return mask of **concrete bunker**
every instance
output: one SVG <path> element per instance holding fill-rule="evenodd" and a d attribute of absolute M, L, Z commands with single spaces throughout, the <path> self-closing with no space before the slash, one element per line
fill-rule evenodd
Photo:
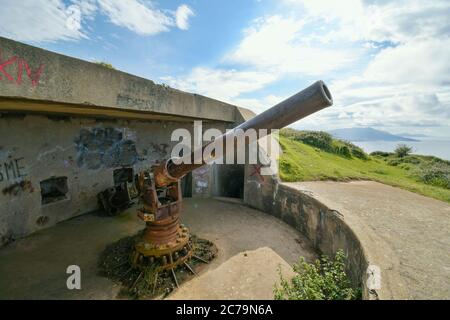
<path fill-rule="evenodd" d="M 250 111 L 209 98 L 176 90 L 118 71 L 0 38 L 0 46 L 5 56 L 18 56 L 28 61 L 30 66 L 40 66 L 40 78 L 34 81 L 23 79 L 20 85 L 2 78 L 0 85 L 0 161 L 3 165 L 1 175 L 2 189 L 0 207 L 0 246 L 25 237 L 26 243 L 40 237 L 34 232 L 48 227 L 44 234 L 56 234 L 61 230 L 71 231 L 73 238 L 66 241 L 81 242 L 76 236 L 79 230 L 71 221 L 77 221 L 86 228 L 86 236 L 94 238 L 95 231 L 88 226 L 102 227 L 100 222 L 87 213 L 98 209 L 96 194 L 107 188 L 129 182 L 133 175 L 152 164 L 167 160 L 171 148 L 170 133 L 177 127 L 192 131 L 192 120 L 202 120 L 205 127 L 213 127 L 224 131 L 254 116 Z M 253 219 L 266 223 L 276 224 L 274 233 L 289 230 L 288 249 L 276 244 L 272 247 L 286 260 L 293 262 L 289 255 L 302 253 L 312 259 L 321 248 L 315 241 L 314 233 L 305 233 L 305 229 L 293 223 L 299 214 L 288 211 L 280 212 L 272 208 L 279 201 L 277 191 L 250 174 L 250 168 L 246 165 L 218 166 L 212 165 L 197 169 L 182 180 L 182 189 L 184 197 L 193 197 L 188 202 L 195 213 L 185 219 L 198 224 L 198 232 L 208 234 L 202 221 L 209 215 L 213 215 L 215 223 L 210 235 L 220 235 L 220 246 L 225 253 L 222 259 L 229 258 L 231 253 L 242 252 L 262 245 L 271 246 L 268 242 L 255 234 L 264 235 L 262 227 L 240 233 L 245 240 L 239 244 L 222 232 L 224 218 L 231 224 L 230 231 L 241 227 Z M 14 270 L 14 261 L 3 264 L 10 257 L 20 257 L 21 253 L 13 243 L 0 252 L 3 271 Z M 135 222 L 123 225 L 112 219 L 107 224 L 122 236 L 143 227 Z M 360 255 L 355 262 L 355 279 L 363 279 L 365 258 Z M 77 255 L 89 268 L 93 266 L 92 256 L 98 255 L 98 251 L 91 250 L 84 259 L 81 251 Z M 118 238 L 103 229 L 104 238 L 96 240 L 99 246 Z M 241 202 L 221 204 L 212 197 L 239 198 Z M 36 256 L 55 263 L 55 268 L 62 266 L 36 248 Z M 220 214 L 223 207 L 234 214 L 236 221 Z M 261 215 L 258 210 L 271 213 L 280 220 L 276 222 L 268 216 Z M 10 289 L 12 284 L 3 278 L 1 288 Z M 80 79 L 103 79 L 94 85 Z M 17 66 L 9 65 L 8 73 L 17 74 Z M 26 285 L 14 293 L 20 297 L 27 289 Z M 357 245 L 350 241 L 342 246 Z M 250 211 L 245 205 L 259 209 Z M 50 245 L 42 239 L 41 246 Z M 288 228 L 281 220 L 293 225 Z M 4 192 L 12 187 L 15 192 Z M 281 233 L 273 236 L 283 239 Z M 301 196 L 298 201 L 305 201 Z"/>
<path fill-rule="evenodd" d="M 237 165 L 220 165 L 214 167 L 215 173 L 214 190 L 213 195 L 216 196 L 221 197 L 238 198 L 243 199 L 244 195 L 244 185 L 245 165 L 235 164 Z"/>

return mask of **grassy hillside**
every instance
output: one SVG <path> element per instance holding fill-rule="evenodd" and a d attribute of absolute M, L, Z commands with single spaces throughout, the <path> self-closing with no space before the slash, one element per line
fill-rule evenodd
<path fill-rule="evenodd" d="M 352 144 L 344 141 L 333 139 L 328 133 L 298 131 L 291 129 L 285 129 L 280 132 L 280 142 L 283 152 L 280 158 L 280 176 L 282 180 L 290 182 L 297 181 L 329 180 L 338 181 L 345 181 L 365 179 L 377 181 L 445 201 L 450 203 L 450 162 L 429 156 L 409 155 L 400 157 L 394 153 L 375 152 L 370 155 L 365 154 L 363 150 Z"/>

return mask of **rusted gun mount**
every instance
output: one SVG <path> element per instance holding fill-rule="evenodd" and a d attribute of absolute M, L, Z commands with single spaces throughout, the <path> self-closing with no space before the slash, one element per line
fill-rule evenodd
<path fill-rule="evenodd" d="M 192 256 L 192 245 L 188 229 L 180 224 L 179 217 L 181 210 L 181 188 L 179 179 L 173 179 L 173 181 L 167 181 L 162 185 L 157 183 L 155 179 L 155 174 L 162 166 L 154 166 L 151 171 L 146 171 L 142 172 L 138 175 L 137 186 L 140 192 L 143 205 L 138 211 L 138 215 L 147 225 L 142 238 L 135 246 L 135 250 L 132 255 L 132 263 L 139 266 L 151 264 L 154 264 L 155 260 L 159 260 L 160 269 L 167 270 L 171 269 L 183 263 Z"/>
<path fill-rule="evenodd" d="M 180 179 L 189 172 L 206 164 L 205 160 L 193 161 L 196 154 L 194 150 L 190 155 L 186 155 L 175 163 L 172 158 L 154 166 L 148 171 L 141 172 L 138 176 L 136 184 L 143 206 L 138 209 L 138 215 L 146 224 L 146 229 L 141 239 L 136 243 L 134 251 L 131 256 L 132 265 L 140 267 L 158 262 L 159 270 L 170 270 L 186 262 L 190 257 L 196 257 L 193 253 L 193 247 L 188 229 L 180 224 L 179 218 L 181 211 L 181 204 L 182 198 L 181 194 Z M 202 147 L 202 154 L 205 147 L 221 139 L 225 140 L 238 129 L 245 131 L 249 129 L 280 129 L 315 112 L 332 105 L 332 98 L 328 89 L 322 81 L 317 82 L 300 92 L 247 121 Z"/>

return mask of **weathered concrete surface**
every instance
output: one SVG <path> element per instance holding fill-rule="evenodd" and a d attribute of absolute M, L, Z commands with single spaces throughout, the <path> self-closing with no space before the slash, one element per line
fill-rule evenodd
<path fill-rule="evenodd" d="M 380 266 L 382 270 L 382 278 L 390 281 L 383 281 L 382 285 L 391 286 L 391 290 L 398 292 L 400 286 L 406 288 L 406 298 L 419 299 L 450 299 L 450 204 L 407 191 L 371 181 L 358 181 L 349 183 L 329 182 L 311 182 L 293 183 L 289 185 L 305 192 L 330 208 L 338 211 L 346 222 L 358 236 L 366 250 L 372 257 L 371 262 Z"/>
<path fill-rule="evenodd" d="M 97 208 L 96 194 L 113 185 L 113 171 L 124 167 L 131 168 L 136 172 L 170 156 L 171 148 L 175 143 L 170 141 L 172 130 L 183 128 L 192 131 L 192 120 L 197 119 L 205 120 L 204 129 L 212 127 L 223 131 L 254 115 L 251 111 L 198 95 L 187 93 L 156 84 L 151 81 L 88 62 L 54 53 L 0 37 L 0 58 L 2 65 L 0 80 L 0 246 L 8 242 L 66 219 Z M 205 167 L 193 172 L 192 188 L 194 196 L 222 195 L 215 190 L 221 185 L 211 186 L 228 173 Z M 48 203 L 41 199 L 41 191 L 50 188 L 40 185 L 42 181 L 54 178 L 67 181 L 66 194 L 56 202 Z"/>
<path fill-rule="evenodd" d="M 137 218 L 135 212 L 131 209 L 118 217 L 102 217 L 91 214 L 81 216 L 60 223 L 53 227 L 42 230 L 0 249 L 0 299 L 114 299 L 120 287 L 107 279 L 97 275 L 97 260 L 100 253 L 107 245 L 125 236 L 134 234 L 143 227 L 143 222 Z M 232 257 L 243 251 L 252 250 L 262 247 L 269 247 L 284 259 L 291 263 L 296 261 L 301 256 L 305 256 L 309 262 L 316 257 L 307 240 L 297 231 L 274 217 L 238 204 L 209 199 L 193 198 L 185 199 L 182 220 L 198 236 L 212 240 L 218 247 L 218 257 L 204 269 L 204 272 L 215 269 Z M 82 275 L 81 290 L 67 290 L 66 285 L 67 276 L 66 267 L 73 264 L 80 265 Z"/>
<path fill-rule="evenodd" d="M 232 257 L 215 269 L 202 274 L 202 275 L 182 285 L 180 289 L 176 291 L 167 298 L 170 300 L 178 300 L 182 299 L 197 300 L 214 300 L 218 299 L 233 300 L 246 300 L 250 299 L 267 300 L 273 300 L 273 294 L 274 284 L 279 282 L 278 268 L 285 279 L 293 278 L 294 274 L 292 267 L 275 252 L 266 246 L 252 251 L 246 251 L 238 254 Z"/>
<path fill-rule="evenodd" d="M 182 221 L 191 228 L 193 233 L 212 241 L 219 247 L 219 257 L 213 261 L 213 266 L 217 266 L 230 257 L 247 250 L 254 250 L 261 247 L 268 247 L 272 249 L 290 264 L 297 262 L 300 256 L 304 256 L 307 261 L 312 261 L 317 257 L 309 241 L 300 233 L 290 226 L 276 218 L 242 204 L 212 199 L 194 199 L 187 199 L 183 205 L 184 212 L 182 216 Z"/>
<path fill-rule="evenodd" d="M 247 111 L 229 104 L 199 95 L 180 91 L 162 85 L 158 85 L 151 81 L 119 71 L 106 68 L 96 64 L 69 57 L 0 37 L 0 48 L 2 61 L 7 62 L 3 68 L 7 75 L 3 73 L 0 82 L 0 99 L 10 99 L 7 104 L 0 103 L 0 110 L 27 111 L 77 114 L 132 118 L 150 118 L 149 114 L 168 116 L 170 120 L 186 118 L 212 120 L 230 122 L 241 122 L 242 118 L 241 113 Z M 37 105 L 32 103 L 24 104 L 22 100 L 31 100 L 41 102 Z"/>
<path fill-rule="evenodd" d="M 21 237 L 64 220 L 98 208 L 96 195 L 100 192 L 114 185 L 113 174 L 115 170 L 130 168 L 136 173 L 158 161 L 169 158 L 173 145 L 178 142 L 171 142 L 171 134 L 174 129 L 183 128 L 193 132 L 193 123 L 186 123 L 162 121 L 111 120 L 70 117 L 56 117 L 41 115 L 0 115 L 0 245 Z M 67 177 L 67 192 L 65 197 L 50 203 L 42 202 L 42 189 L 41 182 L 52 177 Z M 213 179 L 208 166 L 193 174 L 194 194 L 209 195 Z M 225 131 L 226 124 L 215 123 L 214 127 Z M 213 124 L 204 124 L 205 130 Z"/>
<path fill-rule="evenodd" d="M 354 286 L 362 288 L 364 299 L 393 298 L 392 293 L 387 290 L 382 293 L 375 290 L 370 292 L 365 285 L 367 277 L 367 269 L 371 261 L 360 241 L 354 232 L 338 212 L 329 208 L 306 193 L 281 183 L 276 176 L 267 176 L 263 178 L 257 175 L 252 175 L 253 168 L 248 167 L 246 169 L 246 180 L 244 202 L 250 206 L 268 213 L 292 226 L 309 239 L 316 250 L 329 256 L 334 256 L 337 251 L 342 249 L 347 257 L 347 272 Z"/>

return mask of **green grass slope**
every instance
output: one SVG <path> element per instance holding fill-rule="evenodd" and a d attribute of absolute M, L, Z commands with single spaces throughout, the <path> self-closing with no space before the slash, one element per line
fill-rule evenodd
<path fill-rule="evenodd" d="M 448 202 L 450 202 L 450 183 L 448 183 L 450 175 L 450 162 L 433 157 L 410 155 L 400 158 L 391 153 L 374 153 L 368 156 L 359 148 L 347 142 L 334 139 L 326 133 L 309 132 L 314 135 L 319 134 L 328 135 L 324 144 L 322 139 L 310 139 L 308 132 L 302 132 L 289 129 L 281 131 L 280 142 L 283 152 L 280 158 L 280 176 L 282 180 L 288 182 L 326 180 L 340 181 L 361 180 L 373 180 Z"/>

